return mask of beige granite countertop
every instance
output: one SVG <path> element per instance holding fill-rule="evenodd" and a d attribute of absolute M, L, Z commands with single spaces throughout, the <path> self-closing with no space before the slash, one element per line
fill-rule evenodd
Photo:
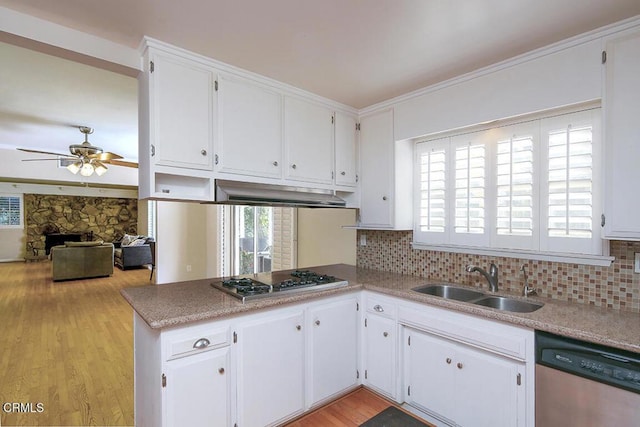
<path fill-rule="evenodd" d="M 209 279 L 123 289 L 121 293 L 139 315 L 153 328 L 164 328 L 204 320 L 215 319 L 364 289 L 416 302 L 432 305 L 525 327 L 549 332 L 630 351 L 640 353 L 640 314 L 594 307 L 582 304 L 568 303 L 545 298 L 529 297 L 529 300 L 545 303 L 542 308 L 532 313 L 512 313 L 418 293 L 410 290 L 414 287 L 431 283 L 427 278 L 358 268 L 342 264 L 310 268 L 321 273 L 329 274 L 350 281 L 347 287 L 258 300 L 244 303 L 210 286 L 215 279 Z M 284 272 L 258 274 L 254 276 L 257 280 L 265 279 L 269 281 L 288 274 Z M 523 297 L 498 291 L 497 295 L 502 295 L 517 298 Z M 486 288 L 480 290 L 488 293 Z"/>

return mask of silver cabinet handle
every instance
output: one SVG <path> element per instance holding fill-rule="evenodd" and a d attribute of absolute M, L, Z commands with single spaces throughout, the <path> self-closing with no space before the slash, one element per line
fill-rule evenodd
<path fill-rule="evenodd" d="M 459 362 L 457 364 L 458 369 L 462 369 L 463 368 L 463 364 Z"/>
<path fill-rule="evenodd" d="M 346 174 L 345 170 L 344 172 L 343 170 L 341 173 L 342 176 L 345 176 Z"/>
<path fill-rule="evenodd" d="M 316 320 L 315 323 L 318 327 L 319 326 L 321 322 L 319 321 L 321 320 Z"/>
<path fill-rule="evenodd" d="M 446 362 L 447 364 L 451 364 L 452 360 L 451 358 L 446 358 Z"/>
<path fill-rule="evenodd" d="M 222 374 L 220 375 L 224 374 L 225 370 L 223 367 L 222 367 L 218 369 L 219 374 Z"/>
<path fill-rule="evenodd" d="M 383 336 L 386 337 L 388 337 L 388 332 L 383 332 Z"/>
<path fill-rule="evenodd" d="M 384 195 L 382 198 L 383 201 L 386 201 L 387 199 L 386 195 L 385 197 Z"/>
<path fill-rule="evenodd" d="M 292 169 L 296 169 L 297 167 L 297 165 L 296 164 L 292 164 L 291 167 Z"/>
<path fill-rule="evenodd" d="M 207 151 L 203 149 L 202 148 L 201 153 L 204 157 L 205 156 L 207 155 Z"/>
<path fill-rule="evenodd" d="M 384 310 L 382 306 L 378 304 L 373 307 L 374 311 L 379 312 L 384 312 Z"/>
<path fill-rule="evenodd" d="M 299 332 L 302 328 L 301 325 L 296 325 L 296 328 Z"/>
<path fill-rule="evenodd" d="M 273 166 L 278 166 L 278 161 L 275 161 L 271 164 L 273 164 Z"/>
<path fill-rule="evenodd" d="M 203 349 L 209 346 L 210 345 L 210 341 L 206 338 L 200 338 L 193 344 L 193 348 L 198 349 Z"/>

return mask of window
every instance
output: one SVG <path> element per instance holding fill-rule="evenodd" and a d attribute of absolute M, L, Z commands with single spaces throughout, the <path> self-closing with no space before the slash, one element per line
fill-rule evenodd
<path fill-rule="evenodd" d="M 23 199 L 22 195 L 0 195 L 0 228 L 23 228 Z"/>
<path fill-rule="evenodd" d="M 462 134 L 416 143 L 416 183 L 414 241 L 418 244 L 492 248 L 519 251 L 549 252 L 602 255 L 598 220 L 600 210 L 599 175 L 599 107 L 582 111 L 535 118 Z"/>
<path fill-rule="evenodd" d="M 295 268 L 294 245 L 294 226 L 295 212 L 293 208 L 241 206 L 233 206 L 223 211 L 222 222 L 221 263 L 224 267 L 223 275 L 251 274 L 276 270 Z"/>
<path fill-rule="evenodd" d="M 157 202 L 153 200 L 149 200 L 147 204 L 147 236 L 155 239 L 156 235 L 157 213 L 156 208 Z"/>

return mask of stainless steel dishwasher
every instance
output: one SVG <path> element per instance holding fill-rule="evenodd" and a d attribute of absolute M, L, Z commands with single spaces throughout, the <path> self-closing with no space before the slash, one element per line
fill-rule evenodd
<path fill-rule="evenodd" d="M 545 427 L 640 426 L 640 355 L 599 345 L 576 340 L 538 331 L 536 335 L 536 426 Z"/>

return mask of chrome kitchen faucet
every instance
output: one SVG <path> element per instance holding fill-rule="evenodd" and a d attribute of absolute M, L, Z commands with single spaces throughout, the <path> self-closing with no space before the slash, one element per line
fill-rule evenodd
<path fill-rule="evenodd" d="M 498 288 L 498 270 L 497 266 L 493 263 L 491 263 L 488 274 L 484 269 L 473 265 L 466 265 L 466 271 L 470 273 L 475 272 L 479 272 L 485 277 L 488 282 L 489 286 L 489 290 L 492 292 L 497 292 Z"/>

